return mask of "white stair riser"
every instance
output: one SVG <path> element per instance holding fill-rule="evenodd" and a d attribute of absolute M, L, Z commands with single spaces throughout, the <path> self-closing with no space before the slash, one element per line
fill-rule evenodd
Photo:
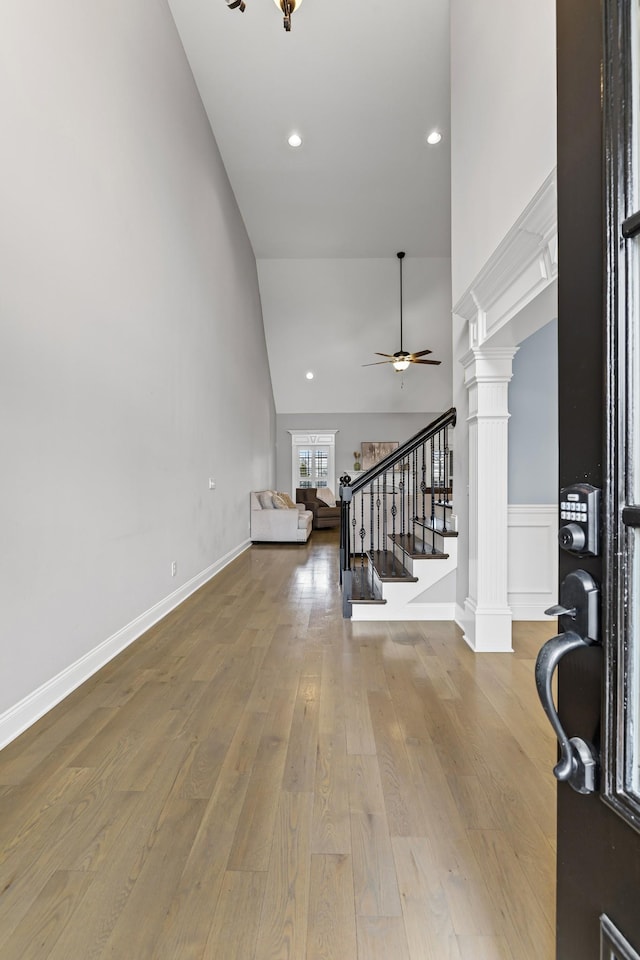
<path fill-rule="evenodd" d="M 436 550 L 441 553 L 452 554 L 452 544 L 454 544 L 453 550 L 457 549 L 457 538 L 453 537 L 443 537 L 435 530 L 434 542 Z M 411 575 L 420 576 L 414 570 L 413 566 L 414 560 L 405 553 L 399 545 L 398 545 L 389 540 L 390 546 L 396 557 L 400 560 Z M 432 531 L 420 531 L 426 533 L 426 550 L 428 554 L 431 551 L 432 539 Z M 440 561 L 431 559 L 427 562 L 436 563 Z M 426 562 L 417 557 L 419 563 Z"/>
<path fill-rule="evenodd" d="M 417 620 L 447 620 L 454 619 L 455 598 L 455 580 L 451 586 L 451 597 L 443 599 L 440 595 L 436 602 L 429 603 L 428 594 L 418 603 L 411 603 L 415 598 L 420 597 L 457 568 L 457 538 L 448 538 L 447 549 L 449 556 L 444 559 L 404 559 L 404 565 L 418 578 L 418 582 L 385 582 L 381 584 L 382 594 L 386 604 L 362 604 L 354 603 L 352 607 L 352 619 L 360 621 Z"/>

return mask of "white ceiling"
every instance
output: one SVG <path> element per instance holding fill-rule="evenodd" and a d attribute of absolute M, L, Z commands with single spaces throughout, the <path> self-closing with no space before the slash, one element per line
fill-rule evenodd
<path fill-rule="evenodd" d="M 257 258 L 392 258 L 399 249 L 414 257 L 450 257 L 449 60 L 449 0 L 307 0 L 293 16 L 291 33 L 284 32 L 281 15 L 271 0 L 246 0 L 246 12 L 228 9 L 225 0 L 168 0 L 251 240 Z M 443 131 L 443 140 L 436 148 L 426 145 L 426 134 L 435 127 Z M 298 151 L 288 146 L 286 137 L 295 129 L 304 139 Z"/>
<path fill-rule="evenodd" d="M 399 266 L 396 257 L 382 259 L 260 260 L 258 264 L 262 304 L 275 403 L 278 413 L 397 413 L 442 411 L 451 405 L 451 363 L 452 343 L 450 317 L 451 291 L 449 261 L 435 258 L 407 258 L 404 262 L 404 348 L 414 352 L 429 348 L 441 366 L 412 365 L 403 375 L 395 372 L 391 365 L 362 366 L 382 360 L 375 352 L 392 353 L 399 349 Z M 305 379 L 308 370 L 314 373 L 313 381 Z"/>

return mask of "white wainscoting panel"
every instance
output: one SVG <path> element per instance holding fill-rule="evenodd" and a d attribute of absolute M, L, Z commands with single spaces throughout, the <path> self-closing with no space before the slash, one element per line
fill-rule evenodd
<path fill-rule="evenodd" d="M 543 610 L 557 603 L 558 589 L 558 504 L 537 505 L 508 505 L 508 573 L 507 578 L 508 600 L 514 620 L 547 620 Z M 555 621 L 549 620 L 551 626 L 555 626 Z"/>

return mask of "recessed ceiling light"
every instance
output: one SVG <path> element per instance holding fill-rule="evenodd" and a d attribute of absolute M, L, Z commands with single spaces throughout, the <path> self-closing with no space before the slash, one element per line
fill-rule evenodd
<path fill-rule="evenodd" d="M 294 133 L 289 136 L 288 140 L 288 144 L 292 147 L 300 147 L 302 144 L 302 139 L 299 134 Z"/>
<path fill-rule="evenodd" d="M 312 371 L 308 371 L 306 374 L 306 378 L 307 380 L 311 380 L 314 378 L 314 374 Z"/>
<path fill-rule="evenodd" d="M 442 138 L 442 134 L 437 130 L 433 130 L 427 137 L 427 141 L 430 145 L 434 145 L 440 142 Z"/>

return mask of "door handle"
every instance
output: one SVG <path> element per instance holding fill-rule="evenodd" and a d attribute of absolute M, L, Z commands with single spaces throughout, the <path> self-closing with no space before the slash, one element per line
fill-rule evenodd
<path fill-rule="evenodd" d="M 547 641 L 541 649 L 536 660 L 535 675 L 537 691 L 543 708 L 556 734 L 560 747 L 561 757 L 553 772 L 557 780 L 568 782 L 577 792 L 585 794 L 592 793 L 597 789 L 598 755 L 596 748 L 580 738 L 569 738 L 562 727 L 553 698 L 552 688 L 553 676 L 561 659 L 571 651 L 592 645 L 591 641 L 572 631 L 567 631 Z"/>

